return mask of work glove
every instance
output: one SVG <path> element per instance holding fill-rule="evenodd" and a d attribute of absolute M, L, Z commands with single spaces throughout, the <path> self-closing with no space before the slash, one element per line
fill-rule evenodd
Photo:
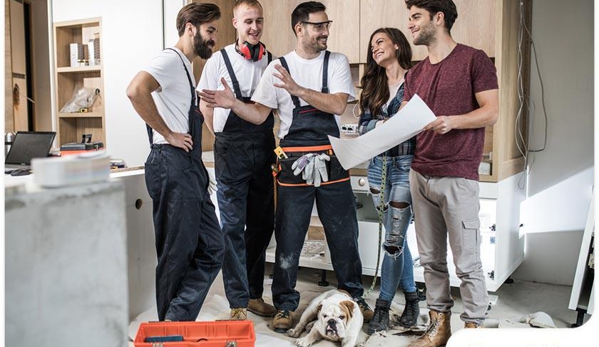
<path fill-rule="evenodd" d="M 216 182 L 213 172 L 212 174 L 212 170 L 207 170 L 208 174 L 209 183 L 208 187 L 208 191 L 210 195 L 211 195 L 217 191 L 217 189 L 218 191 Z"/>
<path fill-rule="evenodd" d="M 310 159 L 308 163 L 306 165 L 304 171 L 303 169 L 303 174 L 302 178 L 306 181 L 306 183 L 310 185 L 313 184 L 314 180 L 314 175 L 313 175 L 315 167 L 315 161 L 316 155 L 313 154 Z"/>
<path fill-rule="evenodd" d="M 312 161 L 312 158 L 316 155 L 312 153 L 308 153 L 308 154 L 303 155 L 295 161 L 292 165 L 292 169 L 295 176 L 299 175 L 299 173 L 303 172 L 308 164 Z M 301 177 L 305 179 L 305 174 Z"/>
<path fill-rule="evenodd" d="M 314 179 L 313 179 L 315 188 L 321 186 L 321 182 L 328 182 L 328 175 L 326 165 L 326 161 L 330 161 L 330 157 L 325 153 L 321 153 L 313 158 L 314 166 L 313 173 Z"/>

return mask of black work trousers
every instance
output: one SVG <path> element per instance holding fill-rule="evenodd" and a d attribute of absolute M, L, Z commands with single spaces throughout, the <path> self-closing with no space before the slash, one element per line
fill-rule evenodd
<path fill-rule="evenodd" d="M 215 172 L 217 183 L 217 195 L 220 213 L 220 219 L 225 241 L 225 255 L 222 269 L 225 292 L 231 308 L 247 307 L 250 299 L 262 298 L 265 269 L 265 252 L 274 231 L 274 188 L 271 164 L 275 164 L 274 139 L 272 131 L 265 133 L 249 133 L 229 132 L 217 133 L 215 143 Z"/>
<path fill-rule="evenodd" d="M 358 246 L 358 226 L 356 213 L 355 200 L 349 180 L 330 184 L 324 184 L 318 187 L 310 186 L 277 186 L 277 204 L 275 236 L 277 242 L 275 267 L 272 287 L 274 304 L 277 309 L 295 311 L 299 305 L 300 293 L 295 289 L 299 263 L 299 259 L 311 218 L 311 213 L 316 200 L 317 211 L 324 228 L 327 244 L 330 251 L 332 264 L 338 283 L 338 288 L 346 291 L 354 298 L 360 298 L 364 294 L 361 280 L 362 268 Z"/>
<path fill-rule="evenodd" d="M 184 321 L 195 321 L 211 285 L 221 269 L 224 245 L 223 235 L 220 229 L 213 204 L 207 191 L 208 176 L 201 160 L 201 149 L 194 149 L 190 154 L 181 149 L 167 145 L 153 145 L 145 165 L 145 173 L 147 189 L 153 201 L 153 213 L 158 263 L 156 269 L 156 295 L 158 315 L 159 320 Z"/>

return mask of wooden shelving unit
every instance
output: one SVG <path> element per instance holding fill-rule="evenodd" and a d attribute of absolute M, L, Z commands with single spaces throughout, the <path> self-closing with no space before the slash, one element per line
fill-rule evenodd
<path fill-rule="evenodd" d="M 80 20 L 54 23 L 55 79 L 57 127 L 58 136 L 57 140 L 59 146 L 66 143 L 81 141 L 82 134 L 92 134 L 92 141 L 102 141 L 106 146 L 105 125 L 105 116 L 103 100 L 104 89 L 102 64 L 82 66 L 71 66 L 70 44 L 75 43 L 87 44 L 91 39 L 100 38 L 100 63 L 102 62 L 101 35 L 101 17 Z M 97 88 L 99 93 L 93 105 L 86 112 L 76 113 L 65 113 L 59 112 L 72 97 L 74 92 L 82 87 Z"/>

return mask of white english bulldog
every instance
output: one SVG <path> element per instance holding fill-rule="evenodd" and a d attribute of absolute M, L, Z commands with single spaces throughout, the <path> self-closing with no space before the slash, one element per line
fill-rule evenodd
<path fill-rule="evenodd" d="M 298 346 L 307 347 L 324 338 L 324 339 L 335 342 L 340 342 L 342 347 L 354 347 L 363 323 L 363 316 L 358 305 L 352 299 L 350 295 L 345 292 L 337 290 L 330 290 L 320 295 L 313 300 L 302 314 L 300 320 L 294 329 L 288 330 L 288 335 L 296 338 L 300 336 L 304 329 L 309 331 L 307 335 L 295 341 Z"/>

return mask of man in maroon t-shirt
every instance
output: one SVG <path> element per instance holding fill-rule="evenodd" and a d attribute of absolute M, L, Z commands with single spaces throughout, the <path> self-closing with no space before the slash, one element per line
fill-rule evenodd
<path fill-rule="evenodd" d="M 458 15 L 453 0 L 405 0 L 409 11 L 409 26 L 414 44 L 427 46 L 429 56 L 410 70 L 406 78 L 405 93 L 402 107 L 417 93 L 437 116 L 436 120 L 427 125 L 422 133 L 417 136 L 417 145 L 410 175 L 410 181 L 416 227 L 416 232 L 421 264 L 424 268 L 424 277 L 427 288 L 427 305 L 430 310 L 431 325 L 423 336 L 411 343 L 409 347 L 433 347 L 445 345 L 451 335 L 450 320 L 451 309 L 454 303 L 450 295 L 450 285 L 447 264 L 447 238 L 451 247 L 457 274 L 461 281 L 460 289 L 464 310 L 460 317 L 468 328 L 481 327 L 489 301 L 480 257 L 479 232 L 479 205 L 478 168 L 481 160 L 484 143 L 485 127 L 494 124 L 498 117 L 498 86 L 495 66 L 484 52 L 455 42 L 451 36 L 450 30 Z"/>

